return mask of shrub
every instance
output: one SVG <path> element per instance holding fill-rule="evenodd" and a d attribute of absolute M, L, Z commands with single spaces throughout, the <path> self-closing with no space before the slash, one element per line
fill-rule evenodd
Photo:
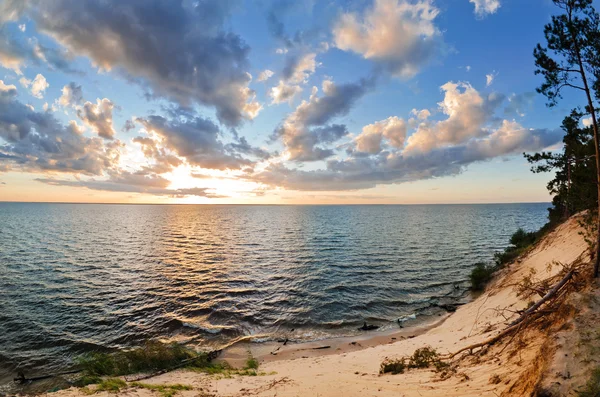
<path fill-rule="evenodd" d="M 389 373 L 394 374 L 400 374 L 404 373 L 404 372 L 407 367 L 405 358 L 391 360 L 386 358 L 381 364 L 380 369 L 381 374 Z"/>
<path fill-rule="evenodd" d="M 528 246 L 534 243 L 537 237 L 537 233 L 533 232 L 527 232 L 521 228 L 520 228 L 511 236 L 510 243 L 518 248 L 523 248 Z"/>
<path fill-rule="evenodd" d="M 424 347 L 416 350 L 411 357 L 403 357 L 399 359 L 386 359 L 381 363 L 380 370 L 380 374 L 388 373 L 395 374 L 404 373 L 405 370 L 410 369 L 420 369 L 433 367 L 438 372 L 445 371 L 450 365 L 441 360 L 436 350 L 429 347 Z"/>
<path fill-rule="evenodd" d="M 475 266 L 470 275 L 471 286 L 473 290 L 478 291 L 484 290 L 487 283 L 491 280 L 496 269 L 495 267 L 486 264 L 481 262 L 475 264 Z"/>

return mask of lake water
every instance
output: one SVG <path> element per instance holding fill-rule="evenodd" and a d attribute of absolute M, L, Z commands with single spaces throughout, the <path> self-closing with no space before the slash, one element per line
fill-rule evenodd
<path fill-rule="evenodd" d="M 203 347 L 215 347 L 239 336 L 254 335 L 257 342 L 288 335 L 293 340 L 307 340 L 355 333 L 364 320 L 387 328 L 397 326 L 396 320 L 426 315 L 431 303 L 463 286 L 474 263 L 491 260 L 494 252 L 505 247 L 511 234 L 519 227 L 534 231 L 545 224 L 548 204 L 366 206 L 187 206 L 42 204 L 0 203 L 0 378 L 7 379 L 19 368 L 38 374 L 65 368 L 75 356 L 87 351 L 135 346 L 150 338 L 180 341 Z"/>

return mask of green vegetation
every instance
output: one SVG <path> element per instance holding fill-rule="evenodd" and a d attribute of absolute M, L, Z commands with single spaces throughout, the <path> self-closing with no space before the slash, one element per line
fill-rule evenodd
<path fill-rule="evenodd" d="M 117 378 L 108 378 L 101 380 L 96 389 L 95 392 L 107 391 L 110 392 L 119 392 L 122 388 L 126 388 L 127 384 L 124 380 Z"/>
<path fill-rule="evenodd" d="M 562 97 L 563 89 L 572 89 L 578 94 L 585 111 L 576 108 L 563 122 L 565 132 L 563 153 L 556 154 L 544 152 L 525 157 L 532 163 L 543 163 L 531 169 L 535 172 L 546 172 L 556 169 L 556 176 L 548 185 L 548 189 L 554 196 L 553 201 L 554 207 L 549 210 L 550 222 L 556 222 L 566 218 L 576 212 L 587 209 L 594 211 L 597 215 L 600 208 L 600 134 L 597 118 L 598 109 L 594 101 L 600 99 L 600 58 L 597 53 L 600 46 L 600 16 L 594 7 L 593 0 L 553 0 L 554 4 L 561 10 L 562 14 L 552 16 L 551 22 L 544 26 L 545 46 L 538 44 L 534 50 L 536 73 L 544 78 L 543 82 L 536 90 L 547 98 L 549 107 L 556 106 Z M 596 216 L 594 277 L 598 277 L 600 272 L 600 216 Z M 580 117 L 589 115 L 590 122 L 586 128 L 579 128 Z"/>
<path fill-rule="evenodd" d="M 149 384 L 137 382 L 134 382 L 130 385 L 134 387 L 142 388 L 158 392 L 163 397 L 173 397 L 178 391 L 187 390 L 193 390 L 193 387 L 186 385 L 179 384 L 167 385 L 159 385 Z"/>
<path fill-rule="evenodd" d="M 480 291 L 484 290 L 486 285 L 492 279 L 493 275 L 496 270 L 496 267 L 480 262 L 475 265 L 475 266 L 470 275 L 471 286 L 473 291 Z"/>
<path fill-rule="evenodd" d="M 251 357 L 247 360 L 245 369 L 258 369 L 259 365 L 258 361 L 255 358 Z"/>
<path fill-rule="evenodd" d="M 528 249 L 546 232 L 546 227 L 537 232 L 527 232 L 520 228 L 510 238 L 510 245 L 502 252 L 498 252 L 494 254 L 494 265 L 488 264 L 482 262 L 476 263 L 470 275 L 471 287 L 473 291 L 483 291 L 495 272 L 514 260 Z"/>
<path fill-rule="evenodd" d="M 441 360 L 436 350 L 429 347 L 423 347 L 415 351 L 411 357 L 404 357 L 397 359 L 386 359 L 381 363 L 380 370 L 381 374 L 389 373 L 394 374 L 400 374 L 405 372 L 405 370 L 412 369 L 421 369 L 433 367 L 438 373 L 447 369 L 449 365 Z"/>
<path fill-rule="evenodd" d="M 588 381 L 583 389 L 578 391 L 578 397 L 596 397 L 600 396 L 600 366 L 592 372 L 592 376 Z"/>
<path fill-rule="evenodd" d="M 142 347 L 130 350 L 111 353 L 105 353 L 95 352 L 83 356 L 77 361 L 84 374 L 84 377 L 105 376 L 120 376 L 129 374 L 162 370 L 169 369 L 181 364 L 185 360 L 190 360 L 190 365 L 209 365 L 208 355 L 201 353 L 197 353 L 178 344 L 165 344 L 157 342 L 148 342 Z"/>

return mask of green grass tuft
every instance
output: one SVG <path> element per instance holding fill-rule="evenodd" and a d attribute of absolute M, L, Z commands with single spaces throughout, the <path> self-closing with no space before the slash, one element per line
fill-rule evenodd
<path fill-rule="evenodd" d="M 117 378 L 107 378 L 102 380 L 98 384 L 98 386 L 95 391 L 96 392 L 106 391 L 111 392 L 119 392 L 122 388 L 126 388 L 127 384 L 124 380 Z"/>
<path fill-rule="evenodd" d="M 130 386 L 151 390 L 160 393 L 162 397 L 173 397 L 178 391 L 187 390 L 193 390 L 193 387 L 191 386 L 179 384 L 165 385 L 159 385 L 149 384 L 137 382 L 133 382 Z"/>
<path fill-rule="evenodd" d="M 259 365 L 258 361 L 255 358 L 251 357 L 247 360 L 245 369 L 258 369 Z"/>

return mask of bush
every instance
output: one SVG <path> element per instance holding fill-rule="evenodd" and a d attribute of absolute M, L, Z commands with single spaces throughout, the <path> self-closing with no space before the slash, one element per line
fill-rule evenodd
<path fill-rule="evenodd" d="M 438 372 L 445 371 L 450 365 L 441 360 L 436 350 L 429 347 L 424 347 L 416 350 L 411 357 L 403 357 L 399 359 L 386 359 L 381 363 L 380 370 L 381 374 L 389 373 L 394 374 L 404 373 L 405 370 L 410 369 L 420 369 L 433 367 Z"/>
<path fill-rule="evenodd" d="M 537 237 L 537 233 L 533 232 L 527 232 L 520 228 L 511 236 L 510 243 L 517 248 L 524 248 L 529 246 L 533 244 Z"/>
<path fill-rule="evenodd" d="M 473 291 L 480 291 L 484 290 L 487 283 L 491 280 L 496 269 L 495 267 L 486 264 L 481 262 L 475 264 L 475 266 L 470 275 L 471 286 Z"/>
<path fill-rule="evenodd" d="M 381 364 L 380 369 L 381 374 L 389 373 L 394 374 L 400 374 L 404 373 L 405 369 L 407 368 L 405 358 L 397 359 L 394 360 L 386 358 Z"/>

